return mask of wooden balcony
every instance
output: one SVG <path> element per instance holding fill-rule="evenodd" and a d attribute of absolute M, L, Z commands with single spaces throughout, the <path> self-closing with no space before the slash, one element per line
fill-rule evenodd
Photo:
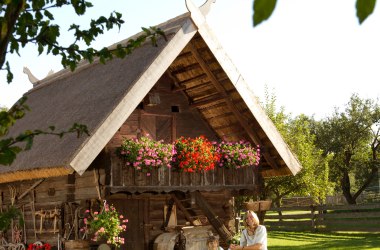
<path fill-rule="evenodd" d="M 174 171 L 168 168 L 161 168 L 153 171 L 148 175 L 135 170 L 132 167 L 126 166 L 118 159 L 114 158 L 113 164 L 111 192 L 127 192 L 131 193 L 154 192 L 188 191 L 193 191 L 197 190 L 202 191 L 215 191 L 223 189 L 236 190 L 255 190 L 257 186 L 257 173 L 258 167 L 254 166 L 238 169 L 227 169 L 218 167 L 210 171 L 198 173 L 182 173 Z"/>

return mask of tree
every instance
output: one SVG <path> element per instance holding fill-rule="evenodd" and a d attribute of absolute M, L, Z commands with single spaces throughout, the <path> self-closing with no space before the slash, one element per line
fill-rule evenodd
<path fill-rule="evenodd" d="M 120 44 L 111 49 L 107 48 L 103 48 L 99 50 L 89 47 L 94 40 L 106 30 L 121 26 L 124 22 L 120 13 L 112 12 L 108 18 L 101 16 L 96 20 L 91 20 L 88 29 L 81 29 L 79 25 L 73 23 L 69 29 L 73 32 L 73 41 L 70 45 L 66 46 L 59 44 L 58 39 L 61 34 L 59 25 L 54 23 L 54 10 L 71 7 L 74 12 L 79 16 L 85 14 L 87 9 L 93 6 L 90 1 L 82 0 L 8 0 L 0 2 L 0 70 L 7 70 L 7 80 L 9 84 L 13 78 L 10 64 L 7 60 L 8 53 L 16 53 L 20 55 L 20 48 L 24 47 L 28 44 L 35 44 L 39 54 L 46 53 L 62 57 L 61 62 L 63 66 L 75 70 L 78 63 L 82 60 L 87 60 L 91 63 L 96 57 L 103 63 L 115 57 L 123 58 L 144 43 L 147 39 L 151 41 L 153 45 L 156 45 L 157 36 L 165 36 L 161 30 L 154 27 L 147 28 L 143 28 L 143 33 L 135 39 L 131 39 L 124 44 Z M 10 128 L 17 120 L 22 118 L 28 110 L 26 103 L 26 99 L 24 97 L 8 111 L 0 110 L 0 165 L 10 165 L 14 160 L 20 151 L 30 149 L 32 145 L 34 137 L 43 134 L 50 134 L 62 136 L 66 133 L 77 133 L 78 136 L 88 133 L 85 125 L 76 124 L 64 131 L 54 132 L 54 126 L 50 126 L 47 130 L 43 130 L 25 131 L 14 138 L 12 137 L 6 138 Z M 81 42 L 85 43 L 84 48 L 79 47 Z M 26 144 L 20 147 L 20 143 Z"/>
<path fill-rule="evenodd" d="M 28 44 L 36 44 L 39 54 L 45 52 L 62 57 L 61 61 L 63 66 L 74 70 L 79 62 L 84 59 L 92 62 L 96 56 L 102 63 L 113 58 L 114 56 L 122 58 L 129 54 L 149 38 L 155 46 L 158 35 L 165 35 L 162 31 L 154 27 L 146 28 L 142 28 L 144 33 L 135 39 L 131 39 L 125 44 L 119 44 L 113 49 L 103 48 L 99 50 L 90 47 L 84 48 L 80 48 L 79 43 L 83 42 L 89 47 L 93 41 L 106 30 L 121 26 L 124 22 L 120 13 L 116 12 L 111 13 L 108 18 L 101 16 L 96 20 L 91 20 L 88 29 L 81 29 L 79 25 L 71 23 L 70 30 L 74 32 L 73 37 L 73 42 L 67 46 L 63 46 L 59 44 L 58 39 L 61 34 L 59 25 L 54 23 L 54 10 L 71 7 L 78 16 L 85 15 L 87 8 L 93 7 L 90 1 L 82 0 L 8 0 L 0 4 L 1 11 L 0 14 L 0 69 L 8 71 L 8 82 L 11 82 L 13 77 L 9 62 L 5 60 L 8 53 L 15 53 L 19 54 L 20 47 L 24 47 Z"/>
<path fill-rule="evenodd" d="M 277 112 L 275 104 L 276 100 L 274 96 L 269 96 L 266 91 L 266 100 L 264 107 L 269 117 L 273 122 L 290 148 L 296 155 L 303 167 L 301 171 L 295 176 L 275 177 L 269 178 L 265 180 L 265 195 L 272 196 L 273 201 L 279 208 L 283 197 L 290 195 L 308 195 L 323 201 L 328 193 L 332 190 L 332 184 L 328 181 L 329 173 L 329 168 L 327 162 L 328 157 L 324 157 L 321 150 L 316 147 L 315 140 L 315 135 L 311 134 L 314 120 L 302 114 L 294 118 L 284 112 L 284 107 Z"/>
<path fill-rule="evenodd" d="M 334 113 L 329 117 L 316 124 L 315 132 L 317 136 L 317 146 L 322 149 L 325 155 L 330 154 L 334 155 L 329 162 L 331 170 L 331 177 L 340 182 L 340 188 L 348 203 L 355 204 L 358 197 L 368 186 L 375 177 L 378 171 L 380 164 L 378 157 L 380 149 L 380 138 L 379 134 L 380 124 L 380 106 L 371 99 L 361 99 L 355 93 L 351 98 L 344 111 L 340 112 L 336 108 Z"/>
<path fill-rule="evenodd" d="M 278 0 L 253 0 L 253 12 L 254 10 L 253 19 L 253 26 L 257 26 L 258 25 L 264 21 L 270 18 L 275 8 L 277 1 Z M 376 4 L 376 0 L 356 0 L 356 15 L 360 24 L 364 22 L 373 12 Z"/>

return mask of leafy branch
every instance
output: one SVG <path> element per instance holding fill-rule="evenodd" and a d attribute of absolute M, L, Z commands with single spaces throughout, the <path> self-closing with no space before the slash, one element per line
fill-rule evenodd
<path fill-rule="evenodd" d="M 9 62 L 6 59 L 7 53 L 17 53 L 19 56 L 19 50 L 30 43 L 36 44 L 38 52 L 41 55 L 44 51 L 48 54 L 58 55 L 62 57 L 61 62 L 64 67 L 68 67 L 73 71 L 81 60 L 87 60 L 91 63 L 97 56 L 102 64 L 114 57 L 123 58 L 134 50 L 142 45 L 148 38 L 155 47 L 157 44 L 157 37 L 162 36 L 166 39 L 163 31 L 158 28 L 153 27 L 147 28 L 142 28 L 143 34 L 135 39 L 131 39 L 125 44 L 119 44 L 114 49 L 103 48 L 99 50 L 90 47 L 85 49 L 81 49 L 78 43 L 83 41 L 88 47 L 99 35 L 104 34 L 104 30 L 109 30 L 115 27 L 120 28 L 124 21 L 121 14 L 117 12 L 112 12 L 108 18 L 101 16 L 95 20 L 91 20 L 88 29 L 81 29 L 79 25 L 73 23 L 68 30 L 74 32 L 74 40 L 69 46 L 61 46 L 58 41 L 61 34 L 59 25 L 53 23 L 54 19 L 54 15 L 49 10 L 55 8 L 60 8 L 64 6 L 72 6 L 75 12 L 78 16 L 83 15 L 87 9 L 93 6 L 90 2 L 83 0 L 20 0 L 16 1 L 6 1 L 6 3 L 0 5 L 0 70 L 7 70 L 7 80 L 9 84 L 12 80 L 13 76 Z"/>
<path fill-rule="evenodd" d="M 77 137 L 80 137 L 84 135 L 89 135 L 88 129 L 85 125 L 74 123 L 69 129 L 56 132 L 54 126 L 50 126 L 47 131 L 38 129 L 34 130 L 27 130 L 21 133 L 15 137 L 8 137 L 4 139 L 0 139 L 0 165 L 11 165 L 15 159 L 18 153 L 24 150 L 30 150 L 32 146 L 35 137 L 41 135 L 52 135 L 57 136 L 61 138 L 66 134 L 76 133 Z M 0 138 L 2 138 L 8 134 L 9 128 L 13 126 L 16 121 L 24 117 L 26 111 L 30 110 L 25 103 L 27 97 L 22 97 L 20 101 L 13 106 L 9 111 L 0 111 Z M 19 144 L 25 144 L 22 146 Z"/>

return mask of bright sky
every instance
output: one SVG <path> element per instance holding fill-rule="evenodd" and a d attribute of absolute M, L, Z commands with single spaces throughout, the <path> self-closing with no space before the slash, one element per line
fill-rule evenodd
<path fill-rule="evenodd" d="M 247 82 L 251 84 L 257 96 L 263 98 L 265 85 L 277 98 L 279 106 L 284 106 L 286 111 L 296 115 L 303 113 L 321 118 L 332 113 L 335 107 L 343 107 L 353 93 L 358 93 L 360 97 L 376 99 L 380 97 L 380 71 L 378 67 L 380 62 L 380 10 L 376 10 L 363 24 L 359 26 L 355 13 L 355 0 L 295 0 L 279 1 L 271 18 L 257 27 L 252 27 L 252 0 L 216 0 L 207 19 L 219 40 Z M 109 32 L 98 40 L 94 46 L 99 47 L 107 46 L 126 38 L 138 32 L 142 26 L 146 27 L 158 24 L 185 12 L 185 0 L 166 0 L 112 1 L 96 0 L 85 18 L 69 17 L 67 11 L 61 10 L 56 19 L 62 26 L 61 32 L 68 30 L 68 24 L 84 22 L 90 16 L 95 19 L 99 14 L 107 15 L 114 9 L 122 13 L 126 23 L 120 31 Z M 38 56 L 34 50 L 27 48 L 21 52 L 21 58 L 14 56 L 9 57 L 15 79 L 9 86 L 3 73 L 0 77 L 0 105 L 9 107 L 25 92 L 33 86 L 22 72 L 23 65 L 29 67 L 37 78 L 44 78 L 51 68 L 56 72 L 61 69 L 60 60 L 51 56 Z M 203 0 L 193 0 L 198 5 L 202 5 Z"/>

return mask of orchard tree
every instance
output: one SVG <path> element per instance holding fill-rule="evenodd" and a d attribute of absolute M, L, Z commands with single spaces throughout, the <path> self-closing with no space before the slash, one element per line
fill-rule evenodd
<path fill-rule="evenodd" d="M 321 121 L 316 125 L 317 145 L 323 150 L 325 155 L 332 154 L 333 156 L 329 162 L 332 178 L 339 181 L 341 191 L 349 204 L 356 204 L 356 200 L 361 193 L 366 189 L 376 176 L 380 165 L 378 157 L 380 150 L 380 139 L 379 135 L 380 123 L 380 105 L 370 99 L 361 99 L 358 95 L 354 94 L 351 98 L 344 111 L 340 113 L 337 108 L 331 116 Z"/>
<path fill-rule="evenodd" d="M 9 84 L 13 78 L 10 63 L 7 59 L 7 55 L 16 53 L 20 56 L 21 49 L 28 44 L 35 44 L 39 54 L 46 53 L 61 57 L 62 66 L 75 70 L 80 60 L 87 60 L 91 63 L 97 57 L 102 64 L 114 57 L 123 58 L 149 39 L 155 45 L 158 36 L 165 36 L 161 30 L 154 27 L 144 28 L 142 35 L 123 44 L 119 44 L 112 49 L 104 48 L 98 50 L 91 47 L 93 41 L 106 30 L 121 26 L 124 22 L 120 13 L 114 12 L 107 17 L 101 16 L 95 20 L 91 20 L 88 29 L 82 29 L 78 24 L 71 24 L 69 31 L 73 32 L 73 38 L 71 44 L 64 46 L 57 41 L 61 34 L 59 23 L 55 23 L 54 10 L 69 11 L 69 9 L 79 16 L 84 15 L 92 5 L 90 1 L 82 0 L 8 0 L 0 2 L 0 70 L 7 70 L 7 80 Z M 0 165 L 10 165 L 20 151 L 30 149 L 35 136 L 43 134 L 51 134 L 62 136 L 66 133 L 88 134 L 86 125 L 76 124 L 64 131 L 55 132 L 54 126 L 50 126 L 46 131 L 42 130 L 25 131 L 16 137 L 7 137 L 9 129 L 17 120 L 22 118 L 28 109 L 24 97 L 8 111 L 0 110 Z M 79 45 L 85 43 L 84 48 Z"/>
<path fill-rule="evenodd" d="M 253 0 L 253 12 L 254 10 L 253 19 L 253 26 L 257 26 L 258 25 L 264 21 L 270 18 L 275 8 L 277 1 L 278 0 Z M 360 24 L 362 24 L 373 12 L 376 4 L 376 0 L 356 0 L 356 15 Z"/>
<path fill-rule="evenodd" d="M 303 114 L 293 118 L 285 112 L 283 107 L 277 113 L 275 104 L 276 100 L 273 94 L 270 97 L 266 91 L 266 100 L 264 107 L 269 117 L 273 122 L 290 148 L 297 157 L 303 168 L 296 176 L 275 177 L 269 178 L 265 180 L 265 195 L 272 197 L 274 203 L 280 208 L 283 197 L 291 195 L 304 195 L 311 196 L 322 202 L 330 191 L 332 191 L 332 185 L 329 181 L 329 176 L 328 157 L 324 157 L 321 150 L 316 147 L 315 142 L 315 136 L 312 134 L 313 120 Z"/>

